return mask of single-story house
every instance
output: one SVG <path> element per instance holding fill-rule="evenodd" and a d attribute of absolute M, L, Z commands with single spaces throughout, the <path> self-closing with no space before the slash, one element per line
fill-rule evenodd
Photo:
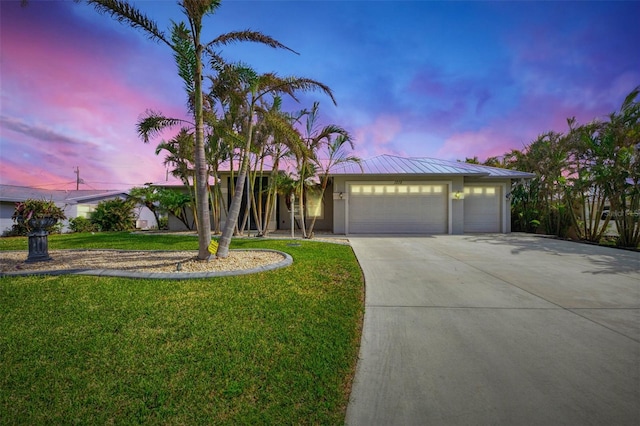
<path fill-rule="evenodd" d="M 30 199 L 40 199 L 51 200 L 59 207 L 63 209 L 68 219 L 78 217 L 88 218 L 101 201 L 118 198 L 123 199 L 127 198 L 127 193 L 119 190 L 59 190 L 41 189 L 22 186 L 0 185 L 0 233 L 11 228 L 14 223 L 12 219 L 16 203 Z M 136 227 L 146 229 L 158 226 L 151 211 L 144 207 L 138 207 L 135 212 L 137 216 Z M 63 232 L 67 230 L 68 221 L 64 221 L 63 226 Z"/>
<path fill-rule="evenodd" d="M 355 164 L 350 164 L 332 171 L 330 182 L 322 199 L 311 193 L 307 193 L 307 224 L 313 214 L 317 217 L 314 230 L 342 234 L 455 234 L 488 232 L 495 233 L 507 233 L 511 231 L 510 208 L 510 193 L 512 181 L 533 178 L 534 174 L 467 163 L 426 158 L 406 158 L 390 155 L 381 155 Z M 290 205 L 281 196 L 270 222 L 270 230 L 291 230 Z M 229 178 L 221 176 L 220 182 L 222 194 L 230 204 Z M 169 219 L 170 229 L 182 229 L 178 223 Z"/>
<path fill-rule="evenodd" d="M 381 155 L 361 162 L 361 167 L 356 164 L 351 164 L 333 172 L 332 196 L 333 200 L 333 232 L 343 234 L 382 233 L 424 234 L 455 234 L 488 232 L 497 233 L 507 233 L 511 231 L 510 209 L 510 192 L 512 181 L 533 178 L 534 174 L 486 166 L 427 158 L 406 158 L 390 155 Z"/>

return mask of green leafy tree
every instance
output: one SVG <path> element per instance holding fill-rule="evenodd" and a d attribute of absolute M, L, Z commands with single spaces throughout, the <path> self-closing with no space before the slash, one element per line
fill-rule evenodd
<path fill-rule="evenodd" d="M 135 187 L 129 190 L 128 197 L 134 204 L 144 206 L 152 212 L 159 229 L 160 227 L 160 217 L 161 209 L 159 201 L 159 193 L 161 189 L 148 184 L 143 187 Z"/>
<path fill-rule="evenodd" d="M 193 229 L 193 222 L 189 221 L 188 211 L 192 204 L 192 200 L 190 194 L 171 189 L 164 188 L 160 188 L 157 194 L 158 203 L 163 210 L 177 218 L 189 230 Z"/>

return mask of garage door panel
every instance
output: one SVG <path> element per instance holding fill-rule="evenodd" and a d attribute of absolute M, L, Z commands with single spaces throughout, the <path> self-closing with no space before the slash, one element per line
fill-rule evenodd
<path fill-rule="evenodd" d="M 417 184 L 382 185 L 378 184 L 354 184 L 350 186 L 348 227 L 349 233 L 446 233 L 448 220 L 447 209 L 447 186 L 440 184 Z"/>
<path fill-rule="evenodd" d="M 501 192 L 500 187 L 492 186 L 470 187 L 465 188 L 464 205 L 464 232 L 472 233 L 477 232 L 501 232 L 500 196 Z"/>

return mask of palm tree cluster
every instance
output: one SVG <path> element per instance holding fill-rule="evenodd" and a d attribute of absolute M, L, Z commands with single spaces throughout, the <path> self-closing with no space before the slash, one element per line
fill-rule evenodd
<path fill-rule="evenodd" d="M 585 241 L 600 242 L 610 224 L 614 221 L 618 232 L 617 245 L 636 248 L 640 243 L 640 118 L 639 85 L 626 97 L 619 110 L 612 113 L 604 120 L 598 119 L 586 124 L 579 124 L 574 117 L 567 120 L 569 129 L 566 133 L 550 132 L 544 133 L 522 150 L 512 150 L 500 158 L 495 157 L 487 159 L 486 165 L 498 166 L 536 173 L 536 178 L 516 183 L 511 191 L 513 229 L 531 232 L 538 230 L 565 238 L 570 234 Z"/>
<path fill-rule="evenodd" d="M 237 42 L 255 42 L 274 48 L 296 52 L 274 39 L 259 32 L 249 30 L 225 33 L 206 43 L 202 42 L 203 19 L 218 10 L 221 0 L 182 0 L 178 2 L 185 18 L 185 22 L 172 22 L 169 36 L 159 29 L 158 25 L 126 0 L 86 0 L 97 10 L 146 33 L 150 38 L 166 45 L 172 49 L 180 78 L 184 81 L 190 120 L 168 117 L 157 111 L 148 110 L 137 125 L 139 135 L 145 143 L 163 134 L 166 129 L 177 126 L 180 130 L 170 140 L 161 140 L 155 154 L 165 153 L 165 164 L 171 168 L 171 173 L 189 187 L 195 204 L 193 211 L 199 239 L 199 260 L 209 259 L 208 247 L 211 239 L 212 218 L 214 231 L 221 233 L 216 257 L 227 257 L 231 237 L 242 230 L 249 219 L 247 214 L 239 220 L 245 185 L 249 176 L 249 202 L 253 207 L 254 219 L 261 234 L 268 233 L 268 218 L 272 216 L 278 193 L 296 191 L 300 205 L 300 211 L 304 213 L 305 183 L 317 175 L 323 192 L 327 185 L 329 168 L 343 161 L 358 161 L 346 154 L 345 149 L 353 144 L 348 132 L 337 125 L 316 129 L 318 103 L 309 110 L 292 113 L 282 111 L 282 98 L 289 97 L 296 100 L 299 92 L 320 91 L 336 102 L 329 87 L 317 81 L 302 77 L 282 77 L 274 73 L 259 74 L 245 63 L 230 63 L 224 60 L 219 49 Z M 221 167 L 228 167 L 231 173 L 232 199 L 228 209 L 219 186 Z M 278 169 L 286 156 L 295 159 L 296 171 L 289 176 L 282 176 Z M 313 222 L 309 233 L 303 228 L 304 236 L 312 236 Z M 303 117 L 307 117 L 307 126 L 301 131 Z M 220 220 L 224 211 L 227 215 L 223 225 Z M 320 160 L 325 153 L 329 160 Z M 271 163 L 270 170 L 266 170 L 267 163 Z"/>

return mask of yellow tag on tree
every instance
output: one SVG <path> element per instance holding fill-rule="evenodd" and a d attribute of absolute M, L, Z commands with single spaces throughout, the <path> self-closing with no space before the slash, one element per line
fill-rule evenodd
<path fill-rule="evenodd" d="M 218 243 L 214 240 L 211 240 L 211 241 L 208 247 L 208 251 L 213 255 L 215 255 L 217 251 L 218 247 Z"/>

